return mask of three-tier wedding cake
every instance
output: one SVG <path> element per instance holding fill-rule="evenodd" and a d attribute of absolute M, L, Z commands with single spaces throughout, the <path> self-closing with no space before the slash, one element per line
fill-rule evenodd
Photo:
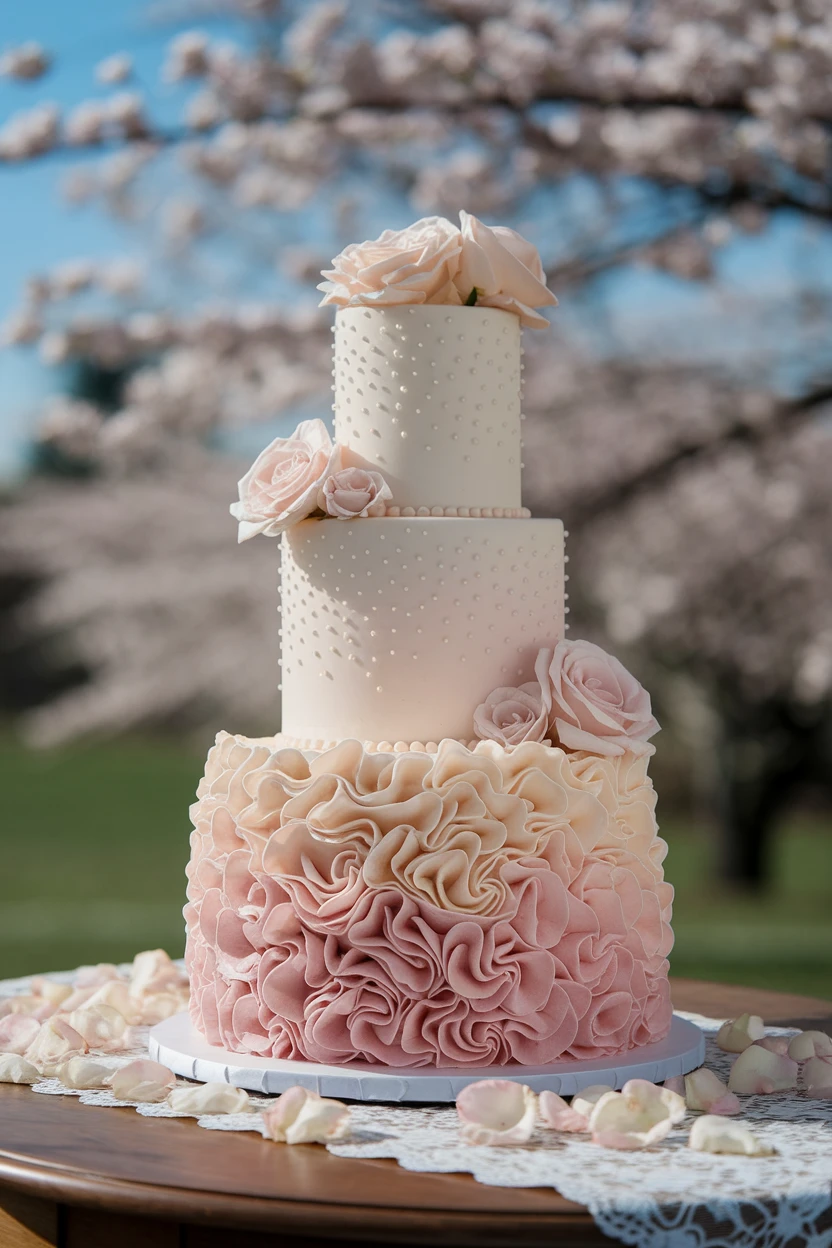
<path fill-rule="evenodd" d="M 273 739 L 219 734 L 197 794 L 186 912 L 192 1021 L 211 1043 L 236 1052 L 340 1064 L 361 1060 L 393 1066 L 476 1066 L 609 1056 L 665 1037 L 672 1019 L 667 978 L 672 890 L 664 880 L 648 765 L 656 724 L 646 692 L 618 661 L 591 643 L 565 639 L 563 526 L 557 520 L 533 520 L 521 505 L 521 326 L 547 327 L 537 308 L 553 304 L 536 250 L 512 230 L 488 227 L 463 212 L 461 228 L 439 217 L 346 249 L 325 275 L 323 303 L 335 304 L 334 440 L 321 420 L 304 421 L 292 437 L 275 439 L 240 482 L 239 537 L 282 534 L 283 730 Z"/>

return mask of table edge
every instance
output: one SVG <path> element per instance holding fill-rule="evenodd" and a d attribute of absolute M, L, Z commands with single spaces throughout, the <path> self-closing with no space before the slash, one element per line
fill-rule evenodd
<path fill-rule="evenodd" d="M 329 1235 L 342 1239 L 401 1237 L 403 1218 L 413 1235 L 412 1242 L 433 1239 L 439 1231 L 489 1237 L 488 1231 L 516 1232 L 580 1230 L 582 1235 L 595 1224 L 589 1211 L 580 1206 L 552 1213 L 483 1213 L 411 1207 L 295 1201 L 178 1188 L 112 1178 L 55 1164 L 33 1164 L 26 1158 L 0 1149 L 0 1193 L 5 1188 L 46 1200 L 156 1218 L 171 1218 L 192 1224 L 206 1224 L 274 1231 L 277 1224 L 283 1232 Z"/>

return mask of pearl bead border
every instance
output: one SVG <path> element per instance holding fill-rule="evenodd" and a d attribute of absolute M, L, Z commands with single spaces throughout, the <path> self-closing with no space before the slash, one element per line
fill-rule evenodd
<path fill-rule="evenodd" d="M 515 508 L 418 506 L 420 507 L 404 506 L 385 503 L 375 503 L 368 510 L 367 517 L 406 518 L 466 518 L 527 519 L 531 518 L 531 511 L 524 507 Z"/>
<path fill-rule="evenodd" d="M 370 753 L 421 753 L 436 754 L 440 744 L 435 741 L 421 742 L 417 741 L 413 742 L 398 741 L 394 743 L 388 741 L 374 742 L 365 740 L 361 742 L 364 750 Z M 277 748 L 289 748 L 305 751 L 323 752 L 341 745 L 343 741 L 357 738 L 342 738 L 331 740 L 295 737 L 280 732 L 274 739 Z M 453 739 L 472 751 L 478 745 L 478 740 Z"/>

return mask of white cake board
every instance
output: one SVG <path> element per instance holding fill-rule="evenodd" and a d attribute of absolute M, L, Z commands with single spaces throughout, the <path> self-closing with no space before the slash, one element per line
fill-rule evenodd
<path fill-rule="evenodd" d="M 688 1072 L 704 1064 L 705 1037 L 696 1025 L 674 1014 L 669 1035 L 663 1040 L 607 1059 L 565 1060 L 543 1066 L 429 1067 L 398 1069 L 356 1061 L 342 1067 L 303 1061 L 240 1055 L 210 1045 L 195 1029 L 186 1012 L 157 1024 L 150 1030 L 149 1055 L 180 1076 L 203 1082 L 223 1082 L 259 1093 L 277 1094 L 296 1084 L 328 1097 L 365 1101 L 396 1102 L 452 1102 L 464 1086 L 482 1079 L 500 1077 L 524 1082 L 536 1092 L 549 1090 L 569 1096 L 593 1084 L 605 1083 L 619 1089 L 628 1079 L 641 1078 L 656 1083 Z"/>

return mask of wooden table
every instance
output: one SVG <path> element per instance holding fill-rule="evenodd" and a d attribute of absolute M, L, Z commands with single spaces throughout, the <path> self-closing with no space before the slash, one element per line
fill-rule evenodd
<path fill-rule="evenodd" d="M 81 1106 L 75 1098 L 36 1096 L 26 1087 L 0 1085 L 0 1248 L 237 1248 L 329 1248 L 350 1243 L 508 1246 L 609 1244 L 586 1210 L 548 1189 L 502 1189 L 477 1184 L 470 1176 L 408 1173 L 389 1160 L 336 1159 L 320 1146 L 277 1146 L 251 1134 L 219 1134 L 199 1129 L 193 1120 L 143 1118 L 132 1111 Z M 808 1025 L 832 1032 L 832 1001 L 675 979 L 672 996 L 677 1007 L 719 1017 L 746 1011 L 761 1014 L 769 1024 Z"/>

